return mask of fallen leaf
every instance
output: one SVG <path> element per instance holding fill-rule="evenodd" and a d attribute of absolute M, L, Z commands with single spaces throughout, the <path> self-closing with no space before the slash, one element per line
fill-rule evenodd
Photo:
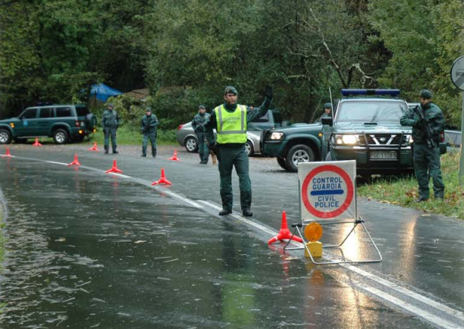
<path fill-rule="evenodd" d="M 65 238 L 61 237 L 63 238 L 59 238 L 54 241 L 58 242 L 65 242 L 66 240 L 66 238 Z"/>
<path fill-rule="evenodd" d="M 143 240 L 138 240 L 133 243 L 137 244 L 144 243 L 147 241 Z"/>

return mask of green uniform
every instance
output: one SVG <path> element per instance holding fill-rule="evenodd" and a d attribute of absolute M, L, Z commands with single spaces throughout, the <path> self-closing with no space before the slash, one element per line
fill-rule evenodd
<path fill-rule="evenodd" d="M 206 130 L 206 126 L 208 123 L 210 118 L 210 114 L 206 113 L 203 114 L 199 113 L 194 116 L 192 122 L 192 126 L 197 136 L 198 142 L 198 150 L 201 162 L 205 164 L 208 162 L 209 156 L 209 150 L 208 143 L 213 142 L 209 140 L 206 141 L 209 135 Z"/>
<path fill-rule="evenodd" d="M 430 197 L 429 184 L 430 177 L 432 177 L 434 194 L 435 198 L 443 198 L 445 186 L 442 177 L 440 166 L 440 151 L 439 146 L 440 134 L 445 130 L 445 123 L 442 111 L 439 107 L 432 103 L 428 103 L 418 109 L 423 112 L 427 122 L 433 133 L 432 138 L 434 142 L 434 148 L 430 147 L 427 143 L 427 136 L 424 124 L 419 115 L 413 110 L 408 111 L 400 120 L 402 126 L 413 126 L 412 135 L 414 142 L 413 148 L 414 166 L 415 172 L 419 187 L 419 200 L 426 200 Z"/>
<path fill-rule="evenodd" d="M 241 210 L 250 210 L 252 198 L 251 181 L 249 175 L 249 160 L 246 152 L 245 145 L 247 141 L 246 136 L 246 127 L 247 123 L 266 114 L 271 103 L 271 99 L 266 98 L 261 107 L 250 110 L 245 106 L 241 105 L 231 105 L 225 104 L 216 108 L 211 115 L 210 122 L 207 127 L 211 129 L 216 129 L 218 133 L 217 142 L 217 154 L 219 163 L 220 183 L 220 191 L 223 209 L 228 211 L 232 211 L 233 204 L 232 183 L 232 170 L 234 166 L 239 178 Z M 231 116 L 234 120 L 240 122 L 239 127 L 243 127 L 242 131 L 232 132 L 224 134 L 224 138 L 221 137 L 221 122 L 217 116 L 220 110 L 231 114 L 235 113 L 235 116 Z M 247 111 L 243 118 L 241 109 L 245 109 Z M 243 119 L 243 125 L 241 124 Z M 229 137 L 235 135 L 235 137 Z"/>
<path fill-rule="evenodd" d="M 111 135 L 111 141 L 113 154 L 117 152 L 116 132 L 121 122 L 120 118 L 118 114 L 115 110 L 110 110 L 108 109 L 104 111 L 102 121 L 102 125 L 104 133 L 104 148 L 106 153 L 108 153 L 109 147 L 109 138 Z"/>
<path fill-rule="evenodd" d="M 157 127 L 159 123 L 157 119 L 156 115 L 152 114 L 150 116 L 144 115 L 141 121 L 141 130 L 143 135 L 142 150 L 142 156 L 146 157 L 147 153 L 147 148 L 148 142 L 149 140 L 151 144 L 152 154 L 153 158 L 155 158 L 157 153 L 156 145 L 157 131 Z"/>

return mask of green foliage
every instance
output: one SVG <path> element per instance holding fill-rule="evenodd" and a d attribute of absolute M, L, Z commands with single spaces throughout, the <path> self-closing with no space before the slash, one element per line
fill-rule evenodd
<path fill-rule="evenodd" d="M 445 184 L 445 200 L 430 199 L 426 202 L 416 203 L 413 201 L 418 198 L 418 187 L 417 182 L 414 176 L 399 178 L 394 177 L 388 178 L 375 178 L 372 183 L 359 187 L 358 192 L 359 195 L 370 199 L 374 199 L 385 203 L 398 205 L 420 210 L 429 213 L 435 213 L 457 218 L 464 219 L 464 204 L 462 200 L 464 196 L 464 188 L 459 185 L 458 172 L 460 156 L 460 152 L 454 152 L 443 155 L 441 160 L 443 177 Z"/>
<path fill-rule="evenodd" d="M 118 145 L 141 145 L 143 136 L 140 131 L 140 126 L 133 124 L 127 124 L 120 127 L 117 131 L 117 139 Z M 158 130 L 157 141 L 157 145 L 178 145 L 176 138 L 176 129 L 170 130 Z M 93 143 L 96 141 L 99 145 L 103 145 L 104 141 L 104 133 L 100 128 L 97 132 L 91 135 L 89 141 Z"/>

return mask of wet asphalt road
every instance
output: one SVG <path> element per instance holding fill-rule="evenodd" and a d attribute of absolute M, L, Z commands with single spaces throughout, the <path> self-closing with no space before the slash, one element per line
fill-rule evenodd
<path fill-rule="evenodd" d="M 235 218 L 220 218 L 214 206 L 220 204 L 217 167 L 200 165 L 196 156 L 179 149 L 180 162 L 167 161 L 174 147 L 161 148 L 157 159 L 140 159 L 138 148 L 120 147 L 121 154 L 116 157 L 87 152 L 88 145 L 46 146 L 34 149 L 29 145 L 11 145 L 11 151 L 17 158 L 0 158 L 0 196 L 7 209 L 5 235 L 8 249 L 0 278 L 0 303 L 5 303 L 0 315 L 1 328 L 336 328 L 463 328 L 464 282 L 464 258 L 462 254 L 464 226 L 461 221 L 434 216 L 360 199 L 358 208 L 385 259 L 381 264 L 328 267 L 315 266 L 303 258 L 300 252 L 284 253 L 281 244 L 271 248 L 265 242 L 272 236 L 267 231 L 279 229 L 281 212 L 286 209 L 290 223 L 298 220 L 298 184 L 296 175 L 283 172 L 273 159 L 251 158 L 251 176 L 253 183 L 253 221 L 265 229 L 259 229 Z M 354 239 L 347 240 L 346 257 L 373 256 L 372 248 L 367 248 L 366 236 L 359 232 Z M 153 188 L 149 184 L 158 179 L 161 166 L 174 186 Z M 128 178 L 105 175 L 103 171 L 110 168 L 114 158 Z M 78 169 L 44 161 L 70 163 L 76 151 L 83 167 Z M 341 237 L 341 231 L 329 228 L 323 239 L 334 241 Z M 235 179 L 234 192 L 239 191 Z"/>

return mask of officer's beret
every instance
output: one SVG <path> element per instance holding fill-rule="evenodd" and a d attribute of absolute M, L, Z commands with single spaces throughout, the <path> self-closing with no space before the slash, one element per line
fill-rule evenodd
<path fill-rule="evenodd" d="M 152 112 L 152 111 L 151 107 L 147 107 L 146 110 L 146 112 Z"/>
<path fill-rule="evenodd" d="M 107 107 L 109 108 L 113 108 L 113 104 L 111 103 L 109 103 Z"/>
<path fill-rule="evenodd" d="M 238 93 L 235 87 L 231 86 L 227 86 L 225 89 L 224 94 L 225 95 L 229 93 L 231 93 L 237 95 Z"/>
<path fill-rule="evenodd" d="M 203 105 L 199 105 L 199 109 L 205 109 L 205 106 Z"/>
<path fill-rule="evenodd" d="M 432 97 L 432 92 L 428 90 L 425 89 L 420 91 L 420 97 L 426 99 L 431 99 Z"/>
<path fill-rule="evenodd" d="M 332 104 L 330 103 L 325 103 L 324 105 L 324 109 L 332 109 Z"/>

